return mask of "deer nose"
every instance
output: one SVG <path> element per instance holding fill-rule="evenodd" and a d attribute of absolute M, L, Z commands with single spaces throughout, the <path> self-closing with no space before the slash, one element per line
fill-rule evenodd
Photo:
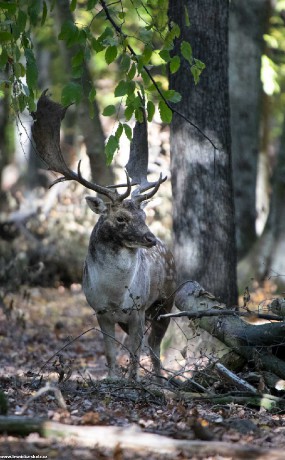
<path fill-rule="evenodd" d="M 151 247 L 156 245 L 156 238 L 153 234 L 149 232 L 144 235 L 144 240 L 147 245 L 147 246 Z"/>

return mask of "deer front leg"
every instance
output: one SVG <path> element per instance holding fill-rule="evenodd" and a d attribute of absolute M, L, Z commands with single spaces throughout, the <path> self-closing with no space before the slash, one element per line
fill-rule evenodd
<path fill-rule="evenodd" d="M 137 380 L 137 376 L 139 363 L 144 331 L 145 321 L 145 314 L 137 311 L 132 313 L 131 317 L 128 323 L 129 334 L 130 338 L 130 363 L 129 380 Z"/>
<path fill-rule="evenodd" d="M 117 378 L 116 369 L 116 346 L 114 338 L 115 338 L 115 323 L 103 314 L 102 316 L 97 315 L 98 322 L 103 335 L 105 351 L 108 369 L 108 378 Z"/>

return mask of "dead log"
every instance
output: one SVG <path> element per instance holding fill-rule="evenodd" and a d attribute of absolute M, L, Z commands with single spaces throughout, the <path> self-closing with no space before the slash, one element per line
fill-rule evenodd
<path fill-rule="evenodd" d="M 214 455 L 218 455 L 238 459 L 244 459 L 248 460 L 257 458 L 260 460 L 284 460 L 284 451 L 277 449 L 268 449 L 234 443 L 216 441 L 184 440 L 179 440 L 164 436 L 144 432 L 137 426 L 133 425 L 129 427 L 103 426 L 73 426 L 37 419 L 32 419 L 27 417 L 9 416 L 10 417 L 0 416 L 0 433 L 6 433 L 10 435 L 19 435 L 24 436 L 34 432 L 38 433 L 44 437 L 54 439 L 59 439 L 63 442 L 70 443 L 74 446 L 83 446 L 93 448 L 96 446 L 103 448 L 114 449 L 119 446 L 123 449 L 138 450 L 141 452 L 156 452 L 162 454 L 167 454 L 178 455 L 182 452 L 186 455 L 197 455 L 206 457 Z"/>
<path fill-rule="evenodd" d="M 272 354 L 268 348 L 284 344 L 285 330 L 285 323 L 282 315 L 278 317 L 272 317 L 272 319 L 283 319 L 283 321 L 268 323 L 260 325 L 253 325 L 245 322 L 232 310 L 233 314 L 229 316 L 223 315 L 223 310 L 229 311 L 227 307 L 216 300 L 213 295 L 204 290 L 196 281 L 189 281 L 182 286 L 176 294 L 175 299 L 175 305 L 180 311 L 189 312 L 189 317 L 193 316 L 200 317 L 198 324 L 201 328 L 207 331 L 237 353 L 253 363 L 258 367 L 271 372 L 285 380 L 285 362 Z M 216 315 L 207 316 L 207 312 L 216 310 Z M 204 316 L 202 310 L 206 310 Z"/>

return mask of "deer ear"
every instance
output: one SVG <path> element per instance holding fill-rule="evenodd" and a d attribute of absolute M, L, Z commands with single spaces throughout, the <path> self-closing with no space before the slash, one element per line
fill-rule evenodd
<path fill-rule="evenodd" d="M 105 214 L 107 211 L 107 207 L 103 200 L 101 198 L 97 197 L 90 196 L 86 196 L 85 198 L 87 202 L 88 205 L 93 212 L 97 214 Z"/>

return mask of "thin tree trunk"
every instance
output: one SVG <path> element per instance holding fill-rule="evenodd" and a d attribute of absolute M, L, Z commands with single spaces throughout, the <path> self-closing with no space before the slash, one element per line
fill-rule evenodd
<path fill-rule="evenodd" d="M 9 95 L 7 90 L 6 90 L 3 97 L 0 100 L 0 194 L 2 190 L 2 179 L 3 171 L 5 167 L 9 163 L 10 157 L 9 147 L 8 142 L 8 137 L 9 115 Z M 1 209 L 1 204 L 0 207 Z"/>
<path fill-rule="evenodd" d="M 272 180 L 272 192 L 270 204 L 270 209 L 269 216 L 263 234 L 246 257 L 241 261 L 238 268 L 240 284 L 247 285 L 252 277 L 261 280 L 266 276 L 274 278 L 274 282 L 278 285 L 280 289 L 284 289 L 285 283 L 285 261 L 284 257 L 285 247 L 285 202 L 284 198 L 285 194 L 285 182 L 284 178 L 285 164 L 285 118 L 284 116 L 283 126 L 283 130 L 280 143 L 277 160 Z"/>
<path fill-rule="evenodd" d="M 186 40 L 191 43 L 194 56 L 207 64 L 201 76 L 200 81 L 195 87 L 188 63 L 184 59 L 178 72 L 170 76 L 170 86 L 182 94 L 182 101 L 177 105 L 178 109 L 200 127 L 216 146 L 217 150 L 195 129 L 177 115 L 174 115 L 171 130 L 172 182 L 174 202 L 174 250 L 180 279 L 196 279 L 219 298 L 229 305 L 237 304 L 235 230 L 234 225 L 234 205 L 231 172 L 230 125 L 228 82 L 228 2 L 223 0 L 209 0 L 181 1 L 169 0 L 169 20 L 178 23 L 181 28 L 181 37 L 176 41 L 175 52 L 179 52 L 181 41 Z M 187 8 L 191 26 L 187 28 L 185 24 L 185 6 Z"/>
<path fill-rule="evenodd" d="M 263 36 L 267 27 L 269 11 L 269 0 L 231 0 L 230 5 L 229 38 L 229 50 L 230 62 L 229 71 L 231 114 L 232 153 L 233 161 L 233 177 L 236 218 L 236 234 L 237 248 L 239 259 L 246 254 L 256 239 L 255 223 L 256 219 L 256 185 L 258 156 L 260 143 L 259 138 L 262 86 L 260 76 L 262 54 L 264 50 Z"/>

